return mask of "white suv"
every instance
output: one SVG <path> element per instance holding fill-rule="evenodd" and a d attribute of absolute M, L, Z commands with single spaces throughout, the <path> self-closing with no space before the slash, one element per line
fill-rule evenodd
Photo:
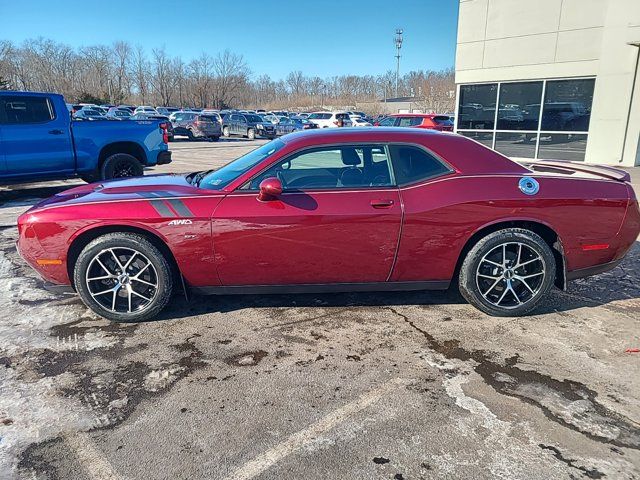
<path fill-rule="evenodd" d="M 314 112 L 306 119 L 309 121 L 318 125 L 319 128 L 331 128 L 338 127 L 338 120 L 342 118 L 344 127 L 352 127 L 352 122 L 348 113 L 349 112 Z"/>
<path fill-rule="evenodd" d="M 148 106 L 139 106 L 134 110 L 134 114 L 140 113 L 147 114 L 158 114 L 154 107 Z"/>

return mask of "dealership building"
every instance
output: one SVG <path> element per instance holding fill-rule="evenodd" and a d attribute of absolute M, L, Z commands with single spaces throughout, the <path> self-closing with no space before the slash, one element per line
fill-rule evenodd
<path fill-rule="evenodd" d="M 457 86 L 456 131 L 511 157 L 568 160 L 624 166 L 640 165 L 640 77 L 638 70 L 640 55 L 640 0 L 460 0 L 456 58 L 456 82 Z"/>

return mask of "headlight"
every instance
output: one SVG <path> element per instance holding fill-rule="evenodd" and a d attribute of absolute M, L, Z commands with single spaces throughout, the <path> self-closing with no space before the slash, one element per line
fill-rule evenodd
<path fill-rule="evenodd" d="M 263 127 L 263 125 L 262 124 L 258 124 L 255 126 L 259 129 L 262 129 Z"/>

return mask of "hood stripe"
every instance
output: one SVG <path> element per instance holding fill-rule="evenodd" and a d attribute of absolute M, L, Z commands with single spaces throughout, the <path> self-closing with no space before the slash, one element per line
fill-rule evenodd
<path fill-rule="evenodd" d="M 174 217 L 176 216 L 172 210 L 165 204 L 163 200 L 150 200 L 150 203 L 161 217 Z"/>
<path fill-rule="evenodd" d="M 177 214 L 182 217 L 193 217 L 193 213 L 190 210 L 181 200 L 177 199 L 168 199 L 166 201 Z"/>

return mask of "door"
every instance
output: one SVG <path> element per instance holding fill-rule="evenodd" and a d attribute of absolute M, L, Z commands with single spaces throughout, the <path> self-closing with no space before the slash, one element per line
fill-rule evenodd
<path fill-rule="evenodd" d="M 394 185 L 387 149 L 381 145 L 343 145 L 302 150 L 278 162 L 223 199 L 215 211 L 212 221 L 213 242 L 219 278 L 223 285 L 272 285 L 385 282 L 390 276 L 399 239 L 402 213 L 398 189 Z M 269 177 L 278 177 L 283 185 L 283 193 L 271 201 L 258 201 L 256 197 L 259 183 Z"/>
<path fill-rule="evenodd" d="M 2 176 L 8 178 L 39 174 L 45 176 L 50 175 L 63 176 L 75 172 L 75 159 L 69 125 L 71 116 L 66 108 L 62 111 L 56 111 L 49 97 L 33 95 L 3 95 L 0 99 L 0 120 L 2 131 L 6 170 Z"/>

